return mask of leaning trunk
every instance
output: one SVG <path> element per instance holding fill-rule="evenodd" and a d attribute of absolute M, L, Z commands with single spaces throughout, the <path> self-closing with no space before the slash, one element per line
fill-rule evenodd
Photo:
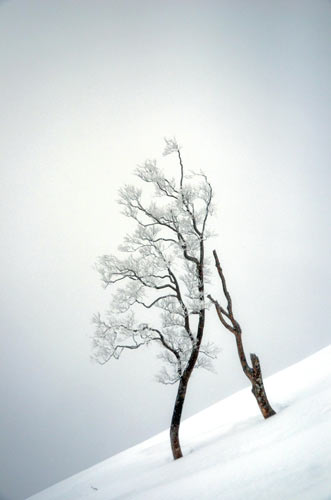
<path fill-rule="evenodd" d="M 189 378 L 183 378 L 183 376 L 180 380 L 176 398 L 172 417 L 170 429 L 170 437 L 171 447 L 173 455 L 174 460 L 183 457 L 182 453 L 179 438 L 179 431 L 184 402 Z"/>
<path fill-rule="evenodd" d="M 264 418 L 268 418 L 276 414 L 269 402 L 265 391 L 259 358 L 254 354 L 251 353 L 250 355 L 253 368 L 251 381 L 252 385 L 252 392 L 256 399 L 257 403 Z"/>
<path fill-rule="evenodd" d="M 252 392 L 255 397 L 260 410 L 264 418 L 268 418 L 276 414 L 268 401 L 264 386 L 260 364 L 258 357 L 254 354 L 250 355 L 252 367 L 249 366 L 245 354 L 242 341 L 242 334 L 240 325 L 236 320 L 233 313 L 231 296 L 228 290 L 225 278 L 216 250 L 214 250 L 213 253 L 215 263 L 222 285 L 223 292 L 227 302 L 227 311 L 209 294 L 208 297 L 214 305 L 219 318 L 224 327 L 235 335 L 238 354 L 243 371 L 250 381 L 252 385 Z"/>
<path fill-rule="evenodd" d="M 205 311 L 203 308 L 200 313 L 198 328 L 197 341 L 196 345 L 192 352 L 186 368 L 183 373 L 180 379 L 176 398 L 171 422 L 170 429 L 170 441 L 174 460 L 183 457 L 179 439 L 179 431 L 185 398 L 189 381 L 199 355 L 199 351 L 203 335 L 205 320 Z"/>
<path fill-rule="evenodd" d="M 246 359 L 242 343 L 241 333 L 235 332 L 238 353 L 242 368 L 245 374 L 251 382 L 252 388 L 252 392 L 256 400 L 260 410 L 262 414 L 265 419 L 270 417 L 276 414 L 269 402 L 265 391 L 260 363 L 258 356 L 252 353 L 250 355 L 252 367 L 249 366 Z"/>
<path fill-rule="evenodd" d="M 180 378 L 170 428 L 170 441 L 174 460 L 183 457 L 179 439 L 179 430 L 186 393 L 189 381 L 198 358 L 204 331 L 205 321 L 204 294 L 204 275 L 203 271 L 204 251 L 204 247 L 203 238 L 200 239 L 200 259 L 197 268 L 199 283 L 199 292 L 201 303 L 201 308 L 199 312 L 199 317 L 196 340 L 193 346 L 192 351 L 185 369 Z"/>

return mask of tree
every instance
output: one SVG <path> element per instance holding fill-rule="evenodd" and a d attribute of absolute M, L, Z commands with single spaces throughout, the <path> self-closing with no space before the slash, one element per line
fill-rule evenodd
<path fill-rule="evenodd" d="M 146 201 L 146 193 L 132 185 L 126 185 L 120 191 L 120 204 L 125 215 L 135 221 L 136 230 L 127 236 L 120 249 L 125 255 L 123 259 L 113 255 L 104 255 L 98 259 L 97 268 L 105 287 L 111 286 L 113 290 L 111 303 L 105 319 L 98 314 L 94 318 L 96 329 L 93 341 L 95 357 L 102 365 L 113 358 L 118 360 L 124 351 L 137 349 L 153 342 L 161 347 L 160 357 L 168 367 L 163 366 L 157 378 L 163 384 L 179 383 L 170 426 L 170 441 L 174 460 L 182 457 L 179 434 L 182 412 L 188 385 L 194 368 L 212 369 L 212 361 L 217 355 L 217 347 L 210 343 L 203 344 L 206 308 L 205 299 L 205 285 L 207 273 L 205 254 L 205 241 L 208 236 L 207 221 L 212 211 L 212 188 L 203 172 L 185 175 L 180 148 L 175 139 L 166 140 L 164 155 L 175 154 L 178 160 L 179 180 L 167 177 L 154 160 L 148 160 L 136 169 L 135 173 L 147 190 L 149 185 L 153 187 L 156 201 Z M 148 321 L 144 318 L 148 312 Z M 125 287 L 119 288 L 121 282 Z"/>
<path fill-rule="evenodd" d="M 235 336 L 238 354 L 243 371 L 250 381 L 252 386 L 252 392 L 255 397 L 260 410 L 264 418 L 268 418 L 274 415 L 275 413 L 268 400 L 264 386 L 261 368 L 259 359 L 257 355 L 252 353 L 250 355 L 252 366 L 249 366 L 246 357 L 243 346 L 242 337 L 242 331 L 240 325 L 234 316 L 231 297 L 228 290 L 224 274 L 216 251 L 214 249 L 213 254 L 216 268 L 222 284 L 222 288 L 224 296 L 227 302 L 227 307 L 226 311 L 209 293 L 208 297 L 214 305 L 219 318 L 223 326 Z"/>

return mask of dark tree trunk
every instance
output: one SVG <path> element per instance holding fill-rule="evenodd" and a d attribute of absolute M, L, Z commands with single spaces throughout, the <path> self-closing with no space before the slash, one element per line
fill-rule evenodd
<path fill-rule="evenodd" d="M 182 457 L 183 455 L 181 449 L 179 438 L 179 431 L 182 413 L 188 383 L 188 379 L 181 378 L 180 380 L 176 398 L 172 417 L 170 429 L 170 439 L 172 452 L 174 460 Z"/>
<path fill-rule="evenodd" d="M 192 347 L 192 351 L 186 367 L 181 376 L 180 379 L 175 403 L 170 428 L 170 441 L 174 460 L 183 457 L 179 439 L 179 431 L 184 403 L 188 384 L 191 376 L 199 355 L 199 352 L 203 336 L 205 323 L 205 308 L 201 307 L 199 314 L 199 317 L 196 340 Z M 204 297 L 204 275 L 203 271 L 204 253 L 204 249 L 203 238 L 201 238 L 200 245 L 200 260 L 197 266 L 197 271 L 200 284 L 199 285 L 199 292 L 201 297 Z"/>
<path fill-rule="evenodd" d="M 252 366 L 249 366 L 245 354 L 242 341 L 242 332 L 239 324 L 234 317 L 232 306 L 232 300 L 229 292 L 227 288 L 226 281 L 215 249 L 213 252 L 215 263 L 222 285 L 224 295 L 227 301 L 227 308 L 226 310 L 221 306 L 217 300 L 213 299 L 211 295 L 208 296 L 215 306 L 216 311 L 221 322 L 225 328 L 235 335 L 238 354 L 243 371 L 250 381 L 252 386 L 252 392 L 255 397 L 260 410 L 264 418 L 268 418 L 276 414 L 269 402 L 265 391 L 259 358 L 254 354 L 250 354 Z"/>
<path fill-rule="evenodd" d="M 189 381 L 199 355 L 199 351 L 203 335 L 205 320 L 205 310 L 201 309 L 199 316 L 199 319 L 196 345 L 192 352 L 186 367 L 180 379 L 170 427 L 170 441 L 174 460 L 182 457 L 183 456 L 180 444 L 179 435 L 179 431 L 185 398 Z"/>
<path fill-rule="evenodd" d="M 258 356 L 252 353 L 250 355 L 252 367 L 249 366 L 246 359 L 243 348 L 241 336 L 241 333 L 235 333 L 238 353 L 243 371 L 250 381 L 252 386 L 251 390 L 256 400 L 260 410 L 262 414 L 265 419 L 270 417 L 276 414 L 269 402 L 265 391 L 260 363 Z"/>

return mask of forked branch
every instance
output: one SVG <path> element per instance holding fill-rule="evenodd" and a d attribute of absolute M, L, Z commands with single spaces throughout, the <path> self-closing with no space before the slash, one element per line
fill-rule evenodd
<path fill-rule="evenodd" d="M 215 307 L 218 316 L 223 326 L 228 330 L 235 335 L 238 354 L 243 371 L 252 384 L 252 392 L 256 399 L 257 403 L 264 418 L 267 418 L 275 414 L 275 412 L 268 401 L 264 386 L 263 381 L 259 358 L 254 354 L 250 354 L 252 366 L 248 364 L 244 350 L 242 340 L 242 332 L 239 324 L 234 317 L 233 310 L 232 299 L 228 290 L 224 274 L 216 250 L 214 250 L 213 253 L 216 268 L 221 281 L 223 293 L 227 303 L 227 311 L 222 307 L 218 301 L 209 294 L 208 297 Z"/>

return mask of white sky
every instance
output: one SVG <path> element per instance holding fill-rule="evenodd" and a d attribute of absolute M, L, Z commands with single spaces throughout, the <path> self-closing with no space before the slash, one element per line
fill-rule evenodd
<path fill-rule="evenodd" d="M 162 154 L 162 137 L 175 135 L 183 147 L 186 168 L 204 169 L 208 175 L 217 195 L 218 217 L 212 222 L 219 235 L 211 244 L 218 249 L 248 347 L 260 355 L 265 374 L 271 373 L 329 344 L 330 256 L 330 140 L 330 30 L 331 4 L 328 0 L 246 1 L 173 1 L 11 0 L 0 3 L 1 114 L 0 119 L 1 160 L 0 207 L 1 243 L 1 319 L 0 388 L 3 405 L 0 417 L 0 500 L 19 500 L 169 426 L 174 390 L 153 382 L 157 364 L 152 352 L 130 353 L 119 362 L 102 367 L 90 363 L 91 314 L 104 308 L 107 298 L 92 267 L 98 255 L 115 251 L 128 227 L 116 204 L 118 187 L 129 180 L 137 162 Z M 187 397 L 186 415 L 199 410 L 246 384 L 235 355 L 233 340 L 212 315 L 206 333 L 218 339 L 223 351 L 216 364 L 218 376 L 196 372 Z"/>

